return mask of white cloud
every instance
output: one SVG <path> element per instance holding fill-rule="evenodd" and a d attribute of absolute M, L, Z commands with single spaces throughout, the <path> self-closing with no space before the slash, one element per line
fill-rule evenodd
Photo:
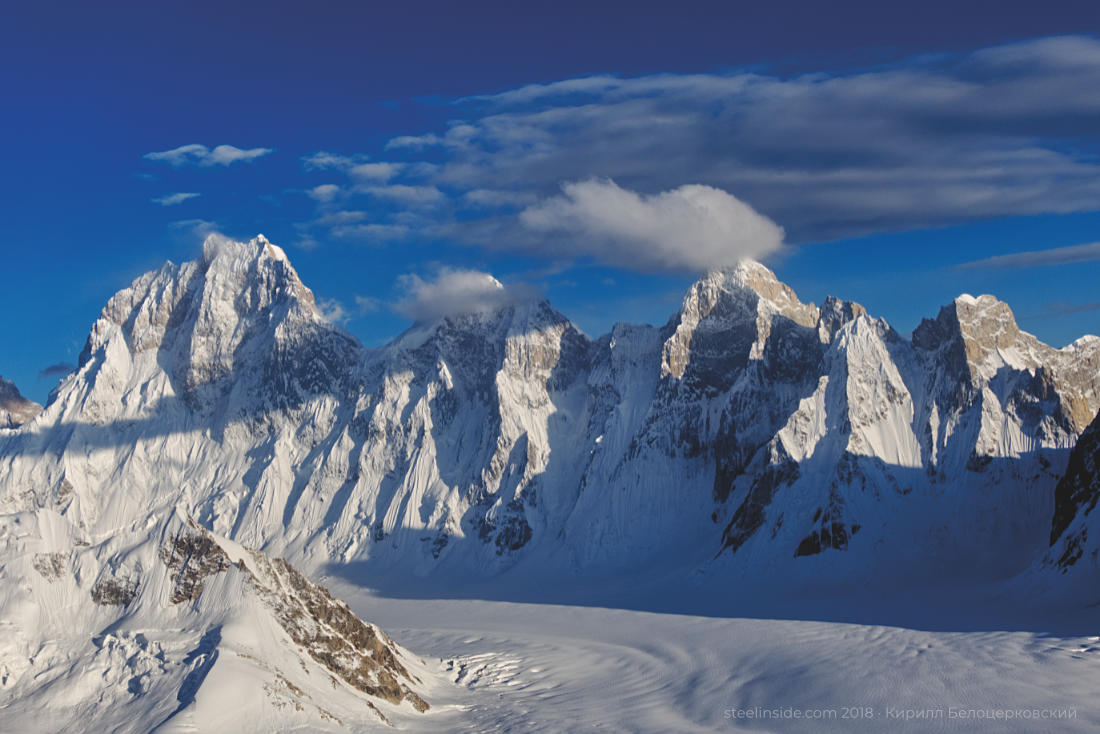
<path fill-rule="evenodd" d="M 306 170 L 314 170 L 335 169 L 342 170 L 347 169 L 362 161 L 366 161 L 366 156 L 346 156 L 325 151 L 319 151 L 302 158 L 303 165 Z"/>
<path fill-rule="evenodd" d="M 1100 242 L 1002 255 L 962 264 L 957 267 L 970 269 L 979 268 L 996 268 L 1000 269 L 1037 267 L 1080 263 L 1100 260 Z"/>
<path fill-rule="evenodd" d="M 493 311 L 497 309 L 536 297 L 534 289 L 525 285 L 515 285 L 505 286 L 488 273 L 474 270 L 442 268 L 438 271 L 433 279 L 425 280 L 414 274 L 402 276 L 398 284 L 406 293 L 394 307 L 395 311 L 419 322 L 429 321 L 444 317 Z"/>
<path fill-rule="evenodd" d="M 785 76 L 740 71 L 704 74 L 658 74 L 627 78 L 603 75 L 524 86 L 496 94 L 453 100 L 461 118 L 421 135 L 393 137 L 385 147 L 411 154 L 430 148 L 438 171 L 424 170 L 417 183 L 460 192 L 457 201 L 468 209 L 484 208 L 484 230 L 507 204 L 482 191 L 513 192 L 545 199 L 563 182 L 603 176 L 638 191 L 663 191 L 689 180 L 727 191 L 782 225 L 793 242 L 821 241 L 864 234 L 945 225 L 1003 216 L 1100 210 L 1100 137 L 1097 133 L 1100 110 L 1100 38 L 1067 36 L 1011 43 L 966 53 L 919 56 L 865 69 L 843 69 Z M 411 160 L 403 173 L 421 169 Z"/>
<path fill-rule="evenodd" d="M 172 206 L 177 205 L 187 200 L 194 198 L 199 197 L 200 193 L 182 192 L 165 195 L 151 199 L 152 202 L 164 206 Z"/>
<path fill-rule="evenodd" d="M 185 232 L 190 235 L 205 238 L 218 234 L 218 229 L 219 225 L 213 221 L 196 218 L 173 221 L 169 225 L 172 229 Z"/>
<path fill-rule="evenodd" d="M 323 184 L 314 187 L 306 192 L 309 197 L 320 203 L 329 203 L 339 197 L 342 191 L 340 186 L 333 184 Z"/>
<path fill-rule="evenodd" d="M 319 151 L 302 158 L 305 169 L 309 171 L 322 170 L 338 170 L 344 172 L 353 180 L 360 182 L 369 182 L 376 183 L 388 181 L 400 172 L 405 167 L 404 163 L 379 161 L 371 162 L 369 156 L 358 154 L 352 156 L 331 153 L 326 151 Z"/>
<path fill-rule="evenodd" d="M 195 165 L 203 167 L 208 167 L 217 165 L 226 166 L 239 161 L 251 161 L 271 153 L 274 149 L 264 148 L 241 149 L 231 145 L 219 145 L 212 149 L 202 144 L 187 144 L 171 150 L 144 154 L 143 158 L 154 161 L 165 162 L 175 167 L 186 165 Z"/>
<path fill-rule="evenodd" d="M 439 136 L 432 134 L 414 136 L 410 135 L 398 136 L 389 140 L 385 146 L 387 150 L 407 148 L 418 149 L 438 145 L 443 142 Z"/>
<path fill-rule="evenodd" d="M 347 307 L 337 299 L 318 299 L 317 304 L 318 308 L 324 318 L 330 322 L 343 325 L 356 320 L 368 314 L 376 312 L 381 309 L 382 303 L 376 298 L 359 295 L 354 295 L 354 305 Z"/>
<path fill-rule="evenodd" d="M 526 208 L 518 215 L 521 225 L 534 233 L 554 236 L 554 253 L 589 256 L 609 265 L 639 270 L 663 271 L 668 270 L 697 271 L 734 264 L 744 258 L 759 258 L 777 250 L 783 243 L 783 230 L 773 222 L 726 192 L 709 186 L 687 185 L 653 195 L 643 195 L 621 188 L 612 181 L 593 179 L 564 185 L 562 194 Z"/>
<path fill-rule="evenodd" d="M 318 299 L 316 304 L 322 317 L 331 323 L 340 324 L 346 323 L 351 316 L 338 300 L 334 299 Z"/>
<path fill-rule="evenodd" d="M 993 217 L 1100 210 L 1100 94 L 1100 39 L 1084 35 L 1016 42 L 965 53 L 925 55 L 861 69 L 845 68 L 784 76 L 759 72 L 590 76 L 524 86 L 494 94 L 451 100 L 457 118 L 423 134 L 394 136 L 384 147 L 402 152 L 402 163 L 377 161 L 367 155 L 318 152 L 302 159 L 307 170 L 334 169 L 347 177 L 340 207 L 368 211 L 361 219 L 322 221 L 334 203 L 321 203 L 312 235 L 378 242 L 425 235 L 558 259 L 588 256 L 605 263 L 640 270 L 696 270 L 774 251 L 782 242 L 817 242 L 875 233 L 957 224 Z"/>
<path fill-rule="evenodd" d="M 363 163 L 352 166 L 348 169 L 348 175 L 352 178 L 359 181 L 382 182 L 388 181 L 402 169 L 403 164 L 390 162 L 373 162 L 369 163 Z"/>

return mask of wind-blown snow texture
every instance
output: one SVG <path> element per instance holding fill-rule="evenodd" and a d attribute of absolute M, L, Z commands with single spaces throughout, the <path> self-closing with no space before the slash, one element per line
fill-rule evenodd
<path fill-rule="evenodd" d="M 370 584 L 410 574 L 431 579 L 484 578 L 505 571 L 576 577 L 661 567 L 717 581 L 774 578 L 834 583 L 878 577 L 1002 580 L 1038 562 L 1049 547 L 1056 485 L 1078 436 L 1100 409 L 1100 339 L 1090 336 L 1057 350 L 1018 330 L 1008 306 L 989 296 L 960 296 L 906 339 L 858 305 L 829 297 L 821 307 L 803 303 L 764 266 L 751 262 L 707 274 L 689 289 L 678 312 L 661 328 L 621 324 L 597 340 L 587 337 L 545 301 L 531 300 L 415 325 L 390 345 L 371 351 L 325 320 L 283 252 L 261 236 L 246 244 L 211 237 L 200 260 L 146 274 L 112 298 L 93 327 L 77 370 L 63 380 L 36 421 L 0 435 L 0 499 L 12 579 L 33 566 L 29 590 L 13 580 L 5 603 L 37 615 L 67 615 L 47 608 L 54 590 L 82 615 L 79 630 L 104 629 L 95 654 L 167 666 L 149 634 L 107 618 L 130 619 L 112 606 L 150 608 L 147 576 L 179 511 L 235 561 L 239 544 L 286 557 L 309 572 L 332 572 Z M 154 681 L 182 692 L 199 659 L 237 628 L 204 611 L 187 641 L 170 644 L 199 652 Z M 257 566 L 246 558 L 242 569 L 218 567 L 214 601 L 233 615 L 265 596 L 246 582 Z M 3 674 L 12 696 L 25 694 L 47 638 L 28 621 L 12 639 L 31 663 Z M 324 705 L 282 663 L 259 659 L 246 665 L 278 671 L 298 700 Z M 43 664 L 54 676 L 77 676 L 58 656 L 80 655 L 57 643 Z M 410 674 L 390 709 L 410 710 L 417 690 Z M 82 706 L 99 694 L 93 684 L 70 684 L 65 693 Z M 283 657 L 303 643 L 290 636 L 263 654 Z M 159 590 L 156 626 L 177 625 Z M 189 703 L 164 694 L 158 717 Z M 201 607 L 207 594 L 179 593 Z M 256 562 L 278 577 L 280 566 Z"/>

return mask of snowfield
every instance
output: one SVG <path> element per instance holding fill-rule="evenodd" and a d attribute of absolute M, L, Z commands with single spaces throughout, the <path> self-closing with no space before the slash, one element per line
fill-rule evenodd
<path fill-rule="evenodd" d="M 424 657 L 437 659 L 440 671 L 457 685 L 430 691 L 434 711 L 410 724 L 410 731 L 457 732 L 819 732 L 1094 732 L 1100 729 L 1100 703 L 1095 694 L 1100 678 L 1100 617 L 1095 610 L 1053 618 L 1047 613 L 1039 629 L 1024 616 L 1012 619 L 974 600 L 960 610 L 957 599 L 896 599 L 888 604 L 871 598 L 789 603 L 788 614 L 828 618 L 851 603 L 865 619 L 927 617 L 933 624 L 914 629 L 882 623 L 702 616 L 586 606 L 451 599 L 398 599 L 370 596 L 350 586 L 334 586 L 361 616 L 375 620 L 405 646 Z"/>

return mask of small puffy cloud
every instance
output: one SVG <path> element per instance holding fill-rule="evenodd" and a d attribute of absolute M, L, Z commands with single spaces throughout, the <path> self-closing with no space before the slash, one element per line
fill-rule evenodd
<path fill-rule="evenodd" d="M 316 304 L 322 316 L 331 323 L 344 324 L 358 319 L 368 314 L 376 312 L 382 307 L 381 301 L 375 298 L 361 295 L 354 295 L 352 306 L 346 306 L 337 299 L 319 299 Z"/>
<path fill-rule="evenodd" d="M 961 264 L 958 268 L 969 269 L 985 268 L 1008 269 L 1026 268 L 1080 263 L 1100 260 L 1100 242 L 1002 255 Z"/>
<path fill-rule="evenodd" d="M 172 229 L 202 238 L 206 238 L 217 233 L 218 229 L 218 224 L 213 221 L 196 218 L 173 221 L 169 225 Z"/>
<path fill-rule="evenodd" d="M 146 153 L 143 157 L 148 160 L 164 162 L 174 167 L 178 167 L 186 165 L 194 165 L 202 167 L 209 167 L 217 165 L 227 166 L 239 161 L 251 161 L 269 154 L 274 150 L 270 148 L 261 148 L 243 149 L 230 145 L 219 145 L 212 149 L 198 143 L 185 145 L 166 151 Z"/>
<path fill-rule="evenodd" d="M 537 297 L 534 289 L 525 285 L 504 285 L 491 275 L 477 270 L 443 268 L 438 271 L 433 279 L 426 280 L 414 274 L 402 276 L 398 284 L 406 293 L 394 307 L 395 311 L 418 322 L 424 322 L 450 316 L 489 312 Z"/>
<path fill-rule="evenodd" d="M 324 319 L 332 323 L 339 324 L 346 323 L 349 319 L 349 314 L 339 301 L 332 299 L 318 299 L 316 304 L 321 315 Z"/>
<path fill-rule="evenodd" d="M 49 365 L 39 371 L 39 377 L 50 377 L 63 376 L 68 374 L 75 370 L 76 366 L 67 362 L 61 362 Z"/>
<path fill-rule="evenodd" d="M 346 156 L 325 151 L 319 151 L 302 158 L 303 165 L 306 170 L 347 169 L 366 159 L 364 156 Z"/>
<path fill-rule="evenodd" d="M 441 203 L 446 196 L 435 186 L 417 186 L 398 184 L 384 186 L 373 186 L 365 188 L 364 191 L 376 197 L 388 200 L 403 206 L 416 207 L 423 207 L 434 206 Z"/>
<path fill-rule="evenodd" d="M 555 253 L 588 256 L 609 265 L 647 271 L 697 271 L 731 265 L 745 258 L 759 258 L 776 251 L 783 243 L 783 229 L 727 192 L 710 186 L 686 185 L 653 195 L 643 195 L 622 188 L 610 180 L 590 180 L 564 184 L 561 194 L 524 209 L 518 217 L 521 225 L 534 234 L 554 237 Z"/>
<path fill-rule="evenodd" d="M 408 135 L 398 136 L 389 140 L 385 146 L 387 150 L 398 149 L 418 149 L 442 144 L 443 139 L 435 134 L 427 134 L 418 136 Z"/>
<path fill-rule="evenodd" d="M 200 193 L 184 192 L 178 192 L 151 199 L 152 202 L 164 206 L 172 206 L 180 204 L 185 201 L 194 198 L 199 197 Z"/>
<path fill-rule="evenodd" d="M 368 156 L 359 154 L 353 155 L 346 155 L 336 154 L 325 151 L 319 151 L 303 158 L 303 165 L 307 171 L 326 170 L 336 170 L 344 172 L 353 180 L 365 183 L 378 183 L 388 181 L 404 168 L 404 163 L 377 161 L 371 162 Z"/>
<path fill-rule="evenodd" d="M 389 180 L 394 176 L 403 168 L 403 164 L 390 162 L 372 162 L 368 163 L 362 163 L 352 166 L 348 170 L 348 174 L 351 178 L 359 181 L 380 182 L 384 182 Z"/>
<path fill-rule="evenodd" d="M 336 199 L 341 193 L 341 187 L 334 184 L 322 184 L 307 190 L 306 194 L 311 198 L 320 203 L 329 203 Z"/>

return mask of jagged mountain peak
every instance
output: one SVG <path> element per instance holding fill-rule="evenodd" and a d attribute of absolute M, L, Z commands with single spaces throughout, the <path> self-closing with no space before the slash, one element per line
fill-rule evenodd
<path fill-rule="evenodd" d="M 42 406 L 24 397 L 13 382 L 6 380 L 0 375 L 0 429 L 7 428 L 15 428 L 31 421 L 41 412 Z"/>
<path fill-rule="evenodd" d="M 825 343 L 831 342 L 835 335 L 844 325 L 868 314 L 866 310 L 861 304 L 851 301 L 843 300 L 829 294 L 824 300 L 819 310 L 819 316 L 817 325 L 821 341 Z"/>
<path fill-rule="evenodd" d="M 1053 350 L 1029 334 L 1020 330 L 1010 307 L 992 295 L 975 296 L 963 294 L 941 308 L 936 319 L 924 319 L 913 332 L 912 341 L 915 346 L 927 352 L 938 352 L 949 355 L 959 368 L 965 363 L 974 377 L 989 377 L 998 369 L 1006 364 L 1019 368 L 1033 368 L 1042 361 L 1044 354 Z"/>
<path fill-rule="evenodd" d="M 1020 334 L 1013 312 L 1008 305 L 994 296 L 986 294 L 975 297 L 968 294 L 962 294 L 953 301 L 954 315 L 962 330 L 964 337 L 987 343 L 991 346 L 1008 347 L 1015 343 Z"/>
<path fill-rule="evenodd" d="M 781 489 L 752 483 L 774 457 L 761 453 L 777 436 L 806 478 L 808 504 L 822 486 L 842 499 L 864 483 L 857 472 L 886 472 L 897 481 L 896 496 L 936 492 L 953 481 L 954 466 L 976 473 L 988 465 L 990 487 L 1020 458 L 1020 473 L 1040 471 L 1038 452 L 1071 446 L 1079 416 L 1096 415 L 1100 340 L 1086 340 L 1073 349 L 1051 350 L 1021 332 L 1013 345 L 999 347 L 1003 307 L 992 298 L 959 298 L 916 331 L 915 349 L 858 304 L 827 297 L 820 308 L 802 302 L 769 268 L 750 261 L 705 275 L 691 286 L 678 313 L 662 328 L 620 326 L 594 343 L 544 300 L 492 281 L 482 291 L 507 297 L 426 301 L 423 318 L 390 346 L 368 352 L 316 315 L 283 251 L 259 237 L 248 243 L 210 240 L 200 260 L 150 273 L 114 299 L 120 308 L 98 323 L 97 354 L 63 384 L 59 399 L 66 407 L 57 432 L 48 436 L 52 413 L 39 422 L 42 445 L 65 462 L 45 469 L 11 468 L 12 486 L 39 488 L 97 523 L 119 485 L 83 459 L 86 445 L 104 445 L 129 464 L 128 492 L 193 493 L 198 521 L 215 532 L 302 559 L 408 563 L 420 573 L 444 565 L 496 569 L 566 532 L 570 552 L 620 562 L 679 521 L 728 524 L 742 505 L 746 539 L 767 520 L 751 509 Z M 771 520 L 791 534 L 791 553 L 810 532 L 817 505 L 784 511 L 782 498 Z M 970 373 L 966 346 L 985 334 L 997 359 Z M 160 489 L 149 489 L 146 457 L 173 457 Z M 684 486 L 694 509 L 673 508 Z M 487 307 L 463 311 L 457 304 L 473 300 Z"/>
<path fill-rule="evenodd" d="M 275 316 L 269 312 L 278 306 L 283 316 L 294 316 L 297 320 L 323 321 L 311 290 L 304 285 L 283 251 L 260 235 L 245 244 L 215 234 L 206 237 L 200 259 L 178 265 L 168 262 L 158 270 L 140 276 L 109 300 L 93 330 L 81 361 L 102 344 L 106 334 L 118 326 L 125 332 L 132 348 L 138 352 L 159 347 L 170 329 L 191 321 L 198 334 L 212 334 L 234 329 L 238 320 L 251 317 L 269 320 Z"/>
<path fill-rule="evenodd" d="M 110 299 L 91 331 L 80 360 L 80 371 L 63 384 L 58 396 L 70 418 L 102 423 L 128 414 L 143 415 L 151 403 L 166 406 L 181 400 L 192 410 L 253 414 L 271 407 L 300 406 L 319 395 L 329 394 L 350 384 L 362 350 L 358 342 L 325 319 L 283 251 L 261 235 L 244 243 L 213 234 L 205 240 L 200 258 L 178 265 L 171 263 L 142 276 Z"/>
<path fill-rule="evenodd" d="M 419 320 L 383 349 L 383 353 L 398 353 L 419 351 L 432 347 L 447 351 L 447 343 L 465 343 L 470 339 L 502 345 L 509 339 L 539 334 L 548 330 L 581 332 L 570 319 L 553 307 L 547 299 L 526 294 L 521 297 L 502 299 L 500 303 Z"/>
<path fill-rule="evenodd" d="M 741 321 L 752 320 L 772 314 L 780 314 L 804 326 L 814 326 L 818 317 L 818 311 L 814 305 L 801 303 L 793 289 L 781 282 L 771 270 L 756 261 L 746 259 L 731 267 L 711 270 L 690 286 L 682 301 L 679 311 L 672 317 L 672 323 L 691 326 L 705 319 L 714 319 Z"/>
<path fill-rule="evenodd" d="M 205 273 L 205 279 L 222 287 L 219 295 L 237 300 L 238 305 L 262 307 L 282 296 L 290 296 L 311 313 L 318 315 L 312 291 L 303 284 L 284 251 L 261 234 L 246 242 L 237 241 L 213 233 L 204 240 L 201 263 Z M 250 299 L 241 301 L 241 295 L 249 295 Z"/>

